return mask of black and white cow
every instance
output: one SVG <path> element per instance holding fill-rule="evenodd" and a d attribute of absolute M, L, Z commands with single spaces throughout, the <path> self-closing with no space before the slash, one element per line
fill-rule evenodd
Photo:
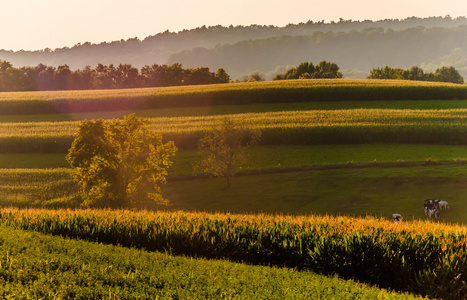
<path fill-rule="evenodd" d="M 435 207 L 433 203 L 431 202 L 427 202 L 427 200 L 425 200 L 424 208 L 425 216 L 428 216 L 428 211 L 435 209 Z M 434 200 L 429 200 L 432 201 Z"/>
<path fill-rule="evenodd" d="M 439 209 L 439 202 L 441 202 L 441 200 L 437 199 L 436 200 L 430 199 L 425 199 L 424 202 L 425 200 L 425 205 L 430 205 Z"/>
<path fill-rule="evenodd" d="M 433 208 L 428 209 L 427 213 L 427 217 L 430 219 L 439 219 L 439 210 L 437 208 L 433 207 Z"/>

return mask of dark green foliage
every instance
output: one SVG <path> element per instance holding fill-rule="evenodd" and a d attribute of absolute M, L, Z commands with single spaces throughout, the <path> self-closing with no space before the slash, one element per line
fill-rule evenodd
<path fill-rule="evenodd" d="M 459 84 L 463 84 L 464 82 L 463 76 L 459 74 L 458 70 L 457 70 L 452 66 L 448 67 L 444 66 L 442 67 L 437 69 L 434 74 L 434 81 L 443 82 L 447 82 Z"/>
<path fill-rule="evenodd" d="M 230 81 L 229 75 L 221 68 L 218 69 L 217 73 L 210 72 L 209 68 L 206 67 L 183 69 L 181 64 L 175 63 L 170 66 L 166 65 L 160 65 L 144 66 L 141 71 L 129 64 L 121 64 L 116 68 L 112 63 L 108 66 L 99 63 L 94 70 L 89 65 L 81 70 L 71 71 L 68 65 L 61 65 L 57 68 L 40 64 L 34 68 L 30 67 L 14 68 L 12 64 L 6 61 L 0 60 L 0 92 L 21 91 L 66 90 L 101 89 L 122 89 L 144 87 L 152 87 L 226 83 Z"/>
<path fill-rule="evenodd" d="M 223 68 L 219 68 L 216 73 L 215 76 L 216 83 L 229 83 L 230 81 L 230 77 L 227 73 Z"/>
<path fill-rule="evenodd" d="M 336 78 L 342 78 L 342 74 L 339 70 L 337 64 L 324 61 L 321 61 L 318 65 L 314 66 L 312 62 L 308 63 L 308 62 L 301 63 L 298 67 L 290 69 L 284 74 L 278 74 L 272 79 L 274 80 L 297 79 L 303 79 Z"/>
<path fill-rule="evenodd" d="M 386 66 L 382 68 L 375 68 L 371 70 L 367 78 L 370 79 L 389 79 L 412 80 L 424 81 L 443 82 L 459 84 L 464 84 L 464 79 L 454 67 L 446 67 L 446 66 L 439 68 L 433 73 L 426 73 L 420 68 L 416 66 L 411 67 L 410 69 L 393 68 Z"/>

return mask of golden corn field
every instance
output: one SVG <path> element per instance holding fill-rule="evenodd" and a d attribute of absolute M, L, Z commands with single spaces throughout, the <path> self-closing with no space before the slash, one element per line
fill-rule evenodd
<path fill-rule="evenodd" d="M 288 128 L 299 127 L 335 126 L 341 125 L 352 126 L 358 126 L 377 125 L 381 126 L 390 125 L 411 126 L 411 125 L 435 127 L 440 126 L 467 126 L 467 109 L 425 110 L 381 109 L 352 109 L 354 110 L 290 111 L 286 112 L 252 113 L 239 114 L 229 116 L 234 120 L 243 121 L 256 128 L 271 128 L 284 127 Z M 60 136 L 73 136 L 80 121 L 71 121 L 67 122 L 38 122 L 16 123 L 0 123 L 0 137 L 21 136 L 30 136 L 34 135 L 55 137 Z M 151 119 L 150 129 L 162 133 L 177 133 L 201 131 L 210 129 L 215 124 L 220 123 L 224 116 L 208 116 L 204 117 L 183 117 L 157 118 Z"/>
<path fill-rule="evenodd" d="M 387 109 L 354 109 L 352 110 L 321 110 L 238 114 L 229 116 L 234 120 L 245 122 L 254 128 L 260 129 L 263 133 L 262 144 L 319 144 L 385 142 L 390 143 L 467 144 L 467 109 L 421 110 Z M 79 123 L 78 121 L 62 122 L 0 123 L 0 152 L 67 152 L 70 146 Z M 151 130 L 161 133 L 166 140 L 174 140 L 177 146 L 181 148 L 196 148 L 196 142 L 204 132 L 222 121 L 223 116 L 207 116 L 205 117 L 186 117 L 152 118 L 150 126 Z"/>
<path fill-rule="evenodd" d="M 415 86 L 430 87 L 451 87 L 449 88 L 463 87 L 458 85 L 434 82 L 424 82 L 400 80 L 372 80 L 366 79 L 362 80 L 356 79 L 316 79 L 314 80 L 307 80 L 271 81 L 257 82 L 253 84 L 249 83 L 239 83 L 216 85 L 205 85 L 191 86 L 169 87 L 145 88 L 131 89 L 97 90 L 61 91 L 14 92 L 4 92 L 0 93 L 0 101 L 23 100 L 57 100 L 70 99 L 74 100 L 87 99 L 117 98 L 134 97 L 143 97 L 163 95 L 202 93 L 206 93 L 214 91 L 245 90 L 270 89 L 312 87 L 333 87 L 337 86 L 370 87 L 411 87 Z"/>
<path fill-rule="evenodd" d="M 391 100 L 424 100 L 463 99 L 467 98 L 467 88 L 463 85 L 393 80 L 360 80 L 338 79 L 325 79 L 321 80 L 292 80 L 251 83 L 241 83 L 193 86 L 116 90 L 60 91 L 28 92 L 0 93 L 0 115 L 64 113 L 74 113 L 94 111 L 141 109 L 175 107 L 183 107 L 262 103 L 282 103 L 320 101 Z"/>

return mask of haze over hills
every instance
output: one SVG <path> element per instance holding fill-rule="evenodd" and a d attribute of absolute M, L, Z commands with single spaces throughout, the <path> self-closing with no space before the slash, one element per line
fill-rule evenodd
<path fill-rule="evenodd" d="M 307 23 L 291 24 L 284 27 L 255 25 L 230 27 L 216 26 L 199 28 L 177 32 L 165 32 L 150 36 L 141 41 L 137 38 L 97 44 L 82 43 L 70 48 L 46 49 L 35 51 L 15 51 L 0 50 L 0 60 L 10 61 L 15 67 L 28 66 L 35 66 L 41 63 L 55 67 L 66 64 L 73 70 L 89 66 L 95 67 L 99 62 L 105 65 L 127 63 L 139 68 L 145 65 L 181 63 L 184 68 L 195 67 L 209 67 L 212 71 L 223 67 L 233 80 L 259 70 L 268 80 L 278 73 L 284 73 L 287 67 L 295 66 L 304 61 L 310 61 L 314 63 L 325 60 L 337 63 L 346 78 L 365 78 L 371 68 L 386 66 L 406 68 L 416 65 L 429 72 L 443 65 L 454 66 L 463 76 L 467 78 L 467 17 L 452 18 L 448 16 L 443 17 L 418 18 L 414 17 L 401 20 L 362 21 L 342 20 L 329 23 L 308 21 Z"/>

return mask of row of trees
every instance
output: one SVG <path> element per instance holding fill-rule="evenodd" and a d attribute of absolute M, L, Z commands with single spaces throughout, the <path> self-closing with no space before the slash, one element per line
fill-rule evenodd
<path fill-rule="evenodd" d="M 425 73 L 421 67 L 413 66 L 409 69 L 394 68 L 387 66 L 380 68 L 375 68 L 371 70 L 367 78 L 370 79 L 391 79 L 414 80 L 423 81 L 446 82 L 460 84 L 464 84 L 464 79 L 454 67 L 448 67 L 444 66 L 435 70 L 435 72 Z"/>
<path fill-rule="evenodd" d="M 318 65 L 314 66 L 312 62 L 305 62 L 301 63 L 298 67 L 290 69 L 284 74 L 278 74 L 272 79 L 275 80 L 298 79 L 324 78 L 342 78 L 342 74 L 339 70 L 339 68 L 337 64 L 325 61 L 321 61 Z"/>
<path fill-rule="evenodd" d="M 90 66 L 74 71 L 70 70 L 69 65 L 61 65 L 57 68 L 40 64 L 35 67 L 27 67 L 15 68 L 7 61 L 0 61 L 0 91 L 25 91 L 48 90 L 67 90 L 100 89 L 131 88 L 207 84 L 226 83 L 230 82 L 230 77 L 223 68 L 219 68 L 216 73 L 212 72 L 206 67 L 193 68 L 183 69 L 181 64 L 177 63 L 170 66 L 154 64 L 150 66 L 146 65 L 139 70 L 130 64 L 120 64 L 119 66 L 98 64 L 93 70 Z"/>

